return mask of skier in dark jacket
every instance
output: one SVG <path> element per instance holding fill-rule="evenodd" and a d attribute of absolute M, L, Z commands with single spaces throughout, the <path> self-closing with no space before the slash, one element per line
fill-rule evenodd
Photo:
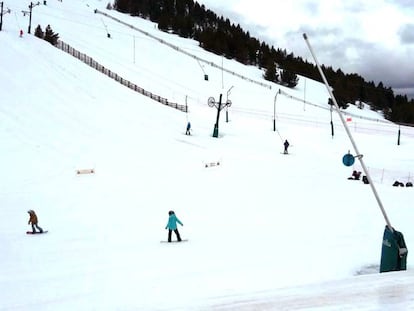
<path fill-rule="evenodd" d="M 284 154 L 288 154 L 288 152 L 289 142 L 286 140 L 285 139 L 284 146 Z"/>
<path fill-rule="evenodd" d="M 189 122 L 188 121 L 186 129 L 186 133 L 184 134 L 188 135 L 191 135 L 191 123 Z"/>
<path fill-rule="evenodd" d="M 177 228 L 177 223 L 179 223 L 182 227 L 183 225 L 183 224 L 176 216 L 174 212 L 172 210 L 168 212 L 169 216 L 168 222 L 165 228 L 169 230 L 168 233 L 168 242 L 171 242 L 172 231 L 174 231 L 177 237 L 177 241 L 180 242 L 181 240 L 181 238 L 179 232 Z"/>
<path fill-rule="evenodd" d="M 32 210 L 28 210 L 28 212 L 30 216 L 28 223 L 32 225 L 32 229 L 33 233 L 37 233 L 36 232 L 35 226 L 39 231 L 40 233 L 44 232 L 42 228 L 38 226 L 38 219 L 36 213 Z"/>

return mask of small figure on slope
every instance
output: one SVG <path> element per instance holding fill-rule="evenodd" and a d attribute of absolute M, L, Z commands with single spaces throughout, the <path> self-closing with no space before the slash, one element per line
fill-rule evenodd
<path fill-rule="evenodd" d="M 288 151 L 289 143 L 286 139 L 283 145 L 284 145 L 284 154 L 288 154 Z"/>
<path fill-rule="evenodd" d="M 40 233 L 44 232 L 42 228 L 38 226 L 38 219 L 36 213 L 32 210 L 28 210 L 28 212 L 30 216 L 28 223 L 29 224 L 31 224 L 32 228 L 32 232 L 35 233 L 36 233 L 36 231 L 35 226 L 39 231 Z"/>
<path fill-rule="evenodd" d="M 189 122 L 188 121 L 186 129 L 186 133 L 184 134 L 189 135 L 191 135 L 191 131 L 190 133 L 191 129 L 191 123 Z"/>
<path fill-rule="evenodd" d="M 169 217 L 168 222 L 165 228 L 169 230 L 168 233 L 168 242 L 171 242 L 172 231 L 174 231 L 176 235 L 178 243 L 179 241 L 180 243 L 181 239 L 179 232 L 177 228 L 177 223 L 178 223 L 182 226 L 183 226 L 182 222 L 177 218 L 174 212 L 175 211 L 169 211 Z"/>
<path fill-rule="evenodd" d="M 355 170 L 354 170 L 351 177 L 347 178 L 350 180 L 359 180 L 361 175 L 361 173 L 359 170 L 358 172 Z"/>

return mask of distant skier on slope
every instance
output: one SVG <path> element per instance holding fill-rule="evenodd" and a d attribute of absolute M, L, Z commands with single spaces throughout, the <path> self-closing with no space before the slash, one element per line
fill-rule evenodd
<path fill-rule="evenodd" d="M 176 235 L 178 242 L 181 242 L 181 238 L 179 232 L 177 228 L 177 221 L 182 227 L 183 225 L 183 224 L 176 216 L 174 212 L 175 211 L 170 210 L 168 214 L 169 214 L 169 217 L 168 222 L 165 228 L 169 230 L 168 233 L 168 242 L 171 242 L 172 231 L 174 231 Z"/>
<path fill-rule="evenodd" d="M 286 139 L 283 145 L 284 145 L 284 154 L 288 154 L 288 151 L 289 143 Z"/>
<path fill-rule="evenodd" d="M 39 231 L 41 233 L 43 233 L 43 229 L 42 228 L 38 226 L 38 219 L 36 213 L 32 210 L 31 210 L 26 211 L 29 213 L 30 217 L 28 223 L 29 224 L 31 224 L 33 233 L 37 233 L 36 232 L 35 226 Z"/>
<path fill-rule="evenodd" d="M 191 135 L 191 123 L 189 122 L 188 121 L 186 129 L 186 133 L 184 134 L 188 135 Z"/>

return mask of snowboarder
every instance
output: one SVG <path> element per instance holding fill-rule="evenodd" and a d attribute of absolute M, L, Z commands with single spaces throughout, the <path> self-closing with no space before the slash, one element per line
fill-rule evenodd
<path fill-rule="evenodd" d="M 174 231 L 177 237 L 178 242 L 181 242 L 181 238 L 179 232 L 177 228 L 177 222 L 182 226 L 183 226 L 182 222 L 177 218 L 174 212 L 175 211 L 170 210 L 168 214 L 169 214 L 169 217 L 168 222 L 165 228 L 169 230 L 168 233 L 168 242 L 171 242 L 172 231 Z"/>
<path fill-rule="evenodd" d="M 35 226 L 39 231 L 41 233 L 43 233 L 43 229 L 42 228 L 38 226 L 38 219 L 36 213 L 32 210 L 31 210 L 26 211 L 29 213 L 30 217 L 28 223 L 32 225 L 32 232 L 35 233 L 36 233 L 36 231 Z"/>
<path fill-rule="evenodd" d="M 23 37 L 23 30 L 21 28 L 19 33 L 20 35 L 20 37 Z"/>
<path fill-rule="evenodd" d="M 286 140 L 285 139 L 284 146 L 284 154 L 288 154 L 288 152 L 289 142 Z"/>
<path fill-rule="evenodd" d="M 188 121 L 186 129 L 186 133 L 184 134 L 188 135 L 191 135 L 190 131 L 191 129 L 191 123 L 189 122 Z"/>

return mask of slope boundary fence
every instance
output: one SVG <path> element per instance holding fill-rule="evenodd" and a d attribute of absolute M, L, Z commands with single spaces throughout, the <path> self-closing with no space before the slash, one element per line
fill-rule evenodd
<path fill-rule="evenodd" d="M 139 32 L 155 40 L 175 50 L 199 61 L 207 64 L 218 69 L 249 82 L 256 84 L 269 89 L 272 89 L 272 86 L 252 79 L 225 68 L 222 66 L 218 65 L 213 62 L 208 61 L 192 54 L 182 49 L 181 48 L 155 36 L 143 30 L 136 27 L 108 14 L 97 9 L 95 9 L 94 12 L 102 15 L 115 21 Z"/>
<path fill-rule="evenodd" d="M 116 73 L 107 68 L 100 64 L 91 57 L 83 53 L 82 53 L 63 41 L 59 40 L 56 47 L 65 52 L 78 59 L 89 66 L 113 79 L 119 83 L 127 87 L 132 90 L 150 98 L 164 105 L 174 108 L 183 112 L 188 112 L 188 107 L 185 105 L 169 102 L 168 99 L 162 97 L 158 95 L 152 93 L 142 88 L 128 80 L 120 76 Z"/>

